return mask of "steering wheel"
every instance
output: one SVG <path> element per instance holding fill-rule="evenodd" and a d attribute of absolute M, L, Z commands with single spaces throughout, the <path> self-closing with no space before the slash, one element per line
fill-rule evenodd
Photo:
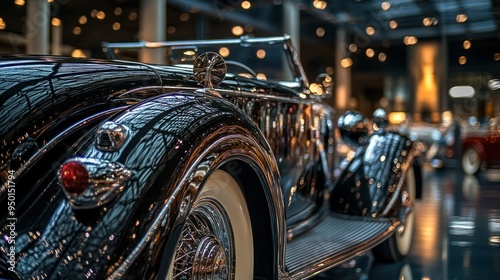
<path fill-rule="evenodd" d="M 257 77 L 257 74 L 253 69 L 246 65 L 242 63 L 236 61 L 230 60 L 226 60 L 226 65 L 233 65 L 239 67 L 243 69 L 247 72 L 253 76 L 251 77 Z"/>

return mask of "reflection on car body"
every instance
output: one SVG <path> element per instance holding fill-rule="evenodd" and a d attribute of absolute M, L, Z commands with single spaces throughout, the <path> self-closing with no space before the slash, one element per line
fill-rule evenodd
<path fill-rule="evenodd" d="M 155 43 L 154 47 L 165 47 L 169 54 L 181 53 L 184 57 L 166 65 L 150 65 L 136 62 L 63 58 L 51 56 L 2 57 L 0 61 L 1 151 L 1 206 L 6 210 L 15 184 L 15 201 L 9 214 L 2 211 L 0 233 L 0 274 L 6 279 L 46 278 L 70 278 L 205 279 L 306 279 L 371 249 L 379 259 L 397 261 L 410 251 L 414 223 L 413 201 L 420 186 L 419 145 L 405 136 L 384 129 L 384 112 L 377 113 L 378 131 L 369 135 L 359 123 L 357 112 L 348 112 L 340 117 L 340 130 L 345 140 L 356 142 L 357 154 L 335 178 L 335 110 L 321 101 L 332 94 L 331 77 L 322 74 L 317 83 L 309 83 L 288 36 L 279 37 Z M 105 49 L 113 55 L 118 48 L 128 55 L 136 48 L 149 48 L 143 43 L 106 44 Z M 197 46 L 188 53 L 171 51 L 182 46 Z M 217 52 L 222 46 L 228 47 L 230 56 L 223 58 Z M 234 60 L 245 67 L 229 67 L 226 60 Z M 15 236 L 10 234 L 9 224 L 15 218 Z M 261 49 L 268 55 L 259 58 L 254 54 Z"/>

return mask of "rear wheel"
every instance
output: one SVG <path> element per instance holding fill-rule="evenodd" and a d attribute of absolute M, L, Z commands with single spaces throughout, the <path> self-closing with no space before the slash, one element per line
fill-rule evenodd
<path fill-rule="evenodd" d="M 207 180 L 201 188 L 200 192 L 196 198 L 191 209 L 177 245 L 175 257 L 170 267 L 167 279 L 253 279 L 253 261 L 254 263 L 252 229 L 247 204 L 238 184 L 231 175 L 224 171 L 217 169 Z"/>
<path fill-rule="evenodd" d="M 403 191 L 401 197 L 401 204 L 400 211 L 408 212 L 403 225 L 399 226 L 392 236 L 374 249 L 374 253 L 378 259 L 384 261 L 397 262 L 404 258 L 409 252 L 411 248 L 415 223 L 414 202 L 416 198 L 416 182 L 413 167 L 411 167 L 407 170 Z"/>
<path fill-rule="evenodd" d="M 478 152 L 473 148 L 468 148 L 463 154 L 461 162 L 463 171 L 467 174 L 472 175 L 476 174 L 479 171 L 481 163 L 480 156 Z"/>

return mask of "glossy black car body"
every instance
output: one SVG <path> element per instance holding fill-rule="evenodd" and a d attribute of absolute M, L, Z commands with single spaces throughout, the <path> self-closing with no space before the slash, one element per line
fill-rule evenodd
<path fill-rule="evenodd" d="M 55 57 L 2 57 L 0 63 L 1 207 L 0 274 L 11 279 L 40 278 L 80 279 L 85 278 L 184 279 L 216 277 L 223 279 L 305 279 L 374 247 L 381 258 L 396 260 L 405 256 L 411 244 L 412 204 L 418 184 L 419 166 L 413 163 L 419 147 L 403 135 L 383 131 L 383 116 L 377 116 L 380 130 L 369 137 L 360 125 L 356 114 L 342 115 L 341 130 L 346 139 L 354 139 L 360 147 L 356 156 L 337 179 L 332 175 L 335 167 L 334 110 L 320 101 L 332 90 L 325 79 L 321 84 L 308 83 L 288 37 L 181 43 L 177 45 L 220 46 L 232 43 L 243 49 L 254 45 L 277 46 L 286 54 L 285 59 L 273 65 L 261 63 L 260 67 L 281 69 L 283 63 L 290 63 L 290 79 L 283 83 L 229 72 L 221 84 L 215 79 L 227 65 L 218 56 L 212 55 L 196 61 L 194 69 L 201 69 L 203 87 L 193 78 L 193 68 L 142 64 L 134 62 L 72 59 Z M 239 204 L 230 205 L 235 198 Z"/>

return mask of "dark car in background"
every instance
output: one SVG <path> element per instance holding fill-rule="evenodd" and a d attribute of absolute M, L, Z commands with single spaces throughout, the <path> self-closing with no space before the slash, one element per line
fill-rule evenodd
<path fill-rule="evenodd" d="M 105 44 L 107 53 L 133 55 L 136 50 L 163 48 L 170 60 L 165 66 L 129 61 L 78 59 L 50 56 L 0 56 L 0 185 L 0 236 L 0 277 L 9 279 L 306 279 L 371 249 L 379 259 L 395 261 L 405 258 L 411 247 L 414 224 L 414 199 L 421 186 L 421 169 L 416 158 L 420 155 L 419 144 L 400 134 L 384 130 L 384 117 L 379 115 L 376 122 L 381 129 L 369 135 L 358 113 L 348 112 L 342 115 L 337 129 L 335 110 L 322 101 L 332 93 L 332 78 L 323 74 L 313 83 L 309 82 L 288 36 L 278 37 L 176 42 Z M 335 129 L 357 147 L 356 153 L 335 177 Z"/>

